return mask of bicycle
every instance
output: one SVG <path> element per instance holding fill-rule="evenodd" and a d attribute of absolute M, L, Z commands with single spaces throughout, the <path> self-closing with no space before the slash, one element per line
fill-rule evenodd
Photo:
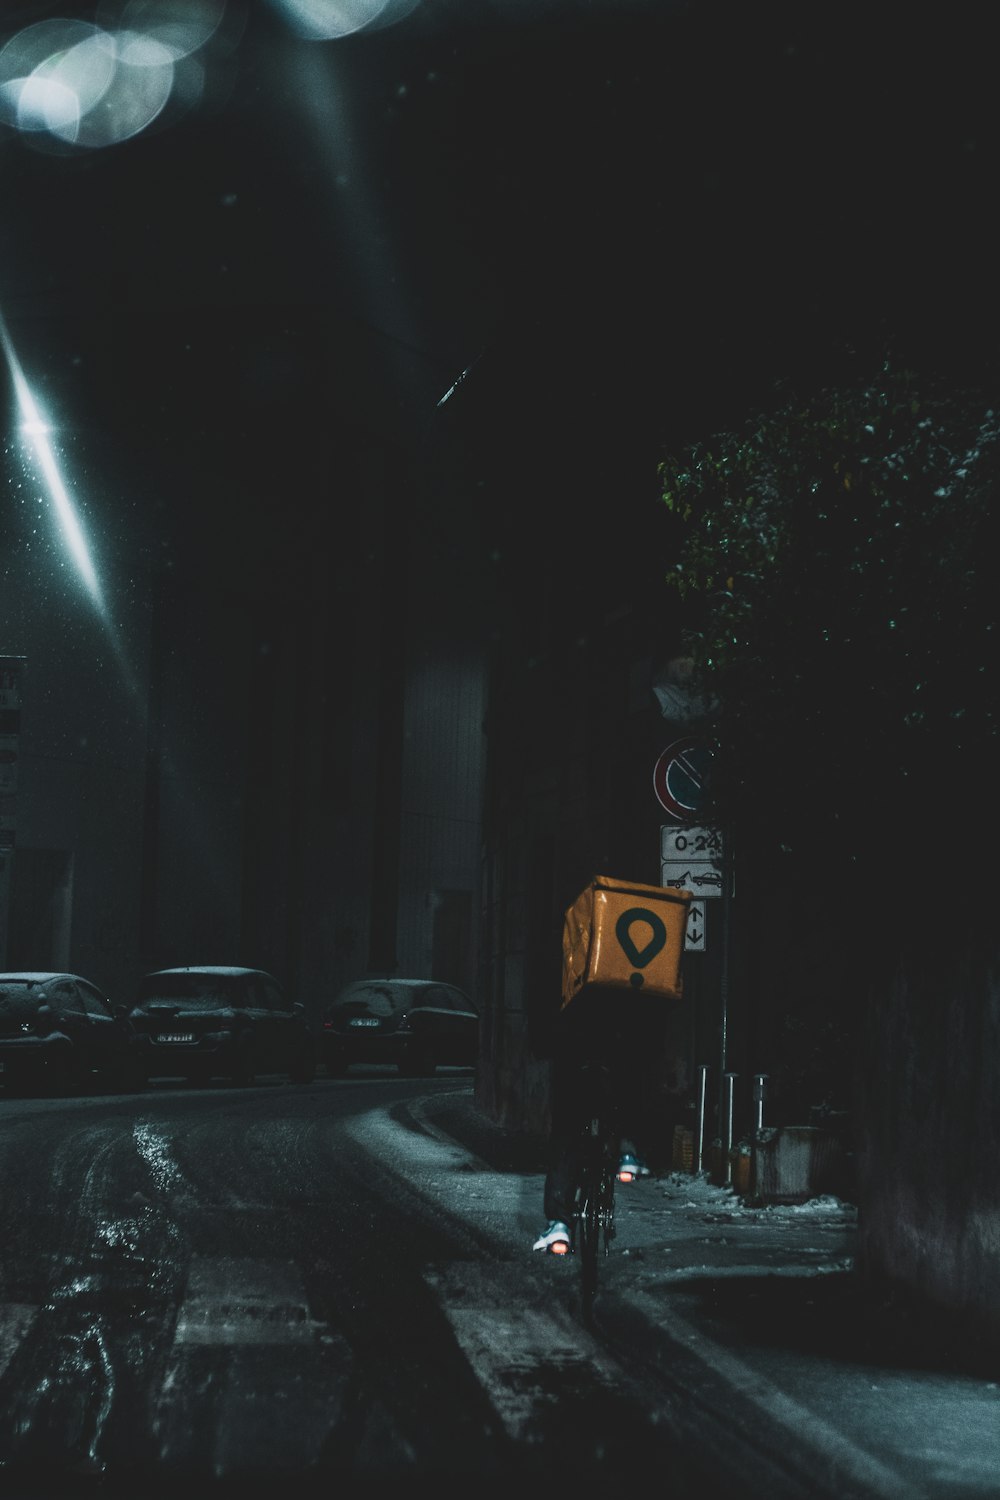
<path fill-rule="evenodd" d="M 584 1321 L 591 1321 L 598 1283 L 598 1267 L 602 1249 L 607 1257 L 615 1234 L 615 1185 L 619 1177 L 621 1141 L 610 1071 L 605 1064 L 591 1063 L 585 1069 L 592 1096 L 591 1116 L 580 1135 L 573 1216 L 570 1226 L 572 1251 L 580 1256 L 581 1304 Z M 630 1176 L 622 1174 L 621 1181 L 631 1180 Z"/>
<path fill-rule="evenodd" d="M 567 1067 L 558 1079 L 557 1104 L 553 1118 L 545 1190 L 545 1204 L 552 1236 L 541 1236 L 535 1246 L 557 1256 L 576 1255 L 579 1259 L 582 1315 L 585 1322 L 590 1322 L 598 1286 L 599 1259 L 609 1254 L 615 1234 L 615 1183 L 628 1182 L 649 1172 L 634 1156 L 622 1156 L 627 1137 L 630 1151 L 634 1143 L 624 1125 L 635 1080 L 627 1064 L 613 1049 L 599 1061 L 593 1056 L 585 1060 L 566 1059 Z M 563 1221 L 565 1232 L 555 1227 Z"/>

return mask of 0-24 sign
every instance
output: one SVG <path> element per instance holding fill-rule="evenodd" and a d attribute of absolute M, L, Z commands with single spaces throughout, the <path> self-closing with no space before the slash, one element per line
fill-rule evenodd
<path fill-rule="evenodd" d="M 661 885 L 666 888 L 689 889 L 700 899 L 721 897 L 723 893 L 723 838 L 721 832 L 713 828 L 690 826 L 661 826 Z"/>

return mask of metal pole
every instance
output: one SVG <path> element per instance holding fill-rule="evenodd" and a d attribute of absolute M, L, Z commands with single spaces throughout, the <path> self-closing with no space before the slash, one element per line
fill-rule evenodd
<path fill-rule="evenodd" d="M 733 876 L 732 830 L 726 826 L 722 831 L 722 860 L 721 925 L 722 929 L 719 992 L 719 1058 L 720 1080 L 719 1115 L 719 1135 L 723 1151 L 725 1147 L 722 1129 L 722 1116 L 725 1108 L 724 1085 L 728 1062 L 728 1023 L 731 926 L 731 903 Z M 723 1174 L 728 1179 L 726 1167 Z"/>
<path fill-rule="evenodd" d="M 722 1139 L 723 1153 L 722 1176 L 724 1185 L 730 1184 L 732 1177 L 732 1164 L 730 1157 L 733 1141 L 733 1113 L 734 1081 L 737 1074 L 728 1071 L 725 1075 L 725 1126 Z"/>
<path fill-rule="evenodd" d="M 769 1075 L 762 1073 L 754 1074 L 754 1090 L 753 1095 L 755 1106 L 755 1133 L 759 1135 L 763 1127 L 763 1106 L 766 1090 L 765 1085 Z"/>
<path fill-rule="evenodd" d="M 700 1076 L 699 1080 L 694 1159 L 694 1172 L 699 1173 L 702 1169 L 704 1142 L 704 1127 L 706 1096 L 706 1084 L 708 1069 L 708 1065 L 699 1065 L 699 1072 Z"/>

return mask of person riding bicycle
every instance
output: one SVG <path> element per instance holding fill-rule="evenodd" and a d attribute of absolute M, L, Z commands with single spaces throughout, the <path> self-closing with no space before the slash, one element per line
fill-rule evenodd
<path fill-rule="evenodd" d="M 612 1111 L 612 1129 L 622 1148 L 617 1177 L 625 1182 L 650 1173 L 643 1156 L 652 1087 L 666 1053 L 669 1008 L 684 993 L 680 963 L 691 893 L 596 874 L 563 913 L 561 983 L 544 992 L 560 1002 L 534 1012 L 534 1045 L 550 1062 L 550 1137 L 543 1205 L 547 1225 L 534 1242 L 533 1249 L 565 1254 L 572 1246 L 571 1229 L 584 1133 L 593 1118 L 607 1117 L 607 1100 Z"/>
<path fill-rule="evenodd" d="M 546 1222 L 532 1249 L 565 1255 L 571 1247 L 570 1224 L 572 1220 L 582 1134 L 594 1112 L 594 1065 L 604 1068 L 620 1138 L 619 1180 L 625 1182 L 650 1176 L 647 1147 L 650 1081 L 665 1046 L 666 1008 L 660 998 L 594 985 L 550 1019 L 546 1049 L 550 1068 L 548 1157 L 543 1196 L 543 1211 Z"/>

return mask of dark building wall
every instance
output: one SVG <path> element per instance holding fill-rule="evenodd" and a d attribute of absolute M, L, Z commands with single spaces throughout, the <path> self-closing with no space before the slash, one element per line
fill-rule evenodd
<path fill-rule="evenodd" d="M 967 906 L 960 934 L 944 912 L 951 907 L 947 892 L 930 883 L 912 892 L 914 923 L 893 973 L 872 974 L 866 986 L 858 1096 L 859 1269 L 874 1289 L 911 1306 L 923 1325 L 941 1329 L 957 1346 L 1000 1345 L 1000 1237 L 1000 1189 L 996 1166 L 1000 1148 L 1000 1116 L 995 1085 L 1000 1058 L 1000 969 L 993 912 L 982 902 Z"/>
<path fill-rule="evenodd" d="M 653 766 L 664 741 L 664 728 L 652 690 L 653 661 L 647 616 L 626 607 L 593 613 L 582 639 L 578 625 L 561 639 L 557 625 L 549 631 L 549 650 L 496 662 L 490 695 L 482 986 L 487 1015 L 479 1091 L 482 1105 L 511 1128 L 544 1129 L 548 1120 L 547 1073 L 543 1041 L 546 1017 L 560 1001 L 562 914 L 595 873 L 658 886 L 662 812 L 653 792 Z M 685 998 L 671 1005 L 670 1047 L 660 1069 L 660 1131 L 663 1149 L 690 1090 L 693 1008 L 699 999 L 698 957 L 685 958 Z"/>
<path fill-rule="evenodd" d="M 683 731 L 662 717 L 652 686 L 666 658 L 649 655 L 649 618 L 626 609 L 595 620 L 585 647 L 569 638 L 546 658 L 498 665 L 490 699 L 482 988 L 488 1011 L 480 1095 L 484 1107 L 511 1126 L 545 1128 L 547 1072 L 533 1045 L 535 1022 L 559 993 L 563 912 L 596 873 L 660 885 L 660 826 L 676 827 L 653 793 L 653 767 L 662 749 Z M 661 1065 L 661 1135 L 665 1144 L 675 1123 L 691 1124 L 702 1068 L 706 1069 L 706 1140 L 711 1140 L 727 1127 L 725 1073 L 732 1073 L 733 1138 L 749 1134 L 756 1119 L 756 1075 L 765 1074 L 764 1124 L 814 1124 L 820 1111 L 839 1116 L 851 1110 L 861 1006 L 859 929 L 867 894 L 848 885 L 814 884 L 784 864 L 755 816 L 739 826 L 725 830 L 735 874 L 732 900 L 707 900 L 705 950 L 684 954 L 684 998 L 671 1004 L 670 1050 Z M 665 624 L 661 640 L 675 639 Z"/>
<path fill-rule="evenodd" d="M 314 1018 L 339 985 L 373 971 L 430 976 L 439 964 L 471 988 L 475 979 L 483 726 L 483 677 L 478 626 L 468 606 L 472 534 L 429 525 L 436 489 L 411 450 L 350 424 L 329 429 L 312 496 L 220 503 L 231 530 L 206 529 L 196 547 L 176 514 L 121 549 L 121 573 L 103 575 L 116 626 L 109 630 L 60 560 L 58 539 L 33 554 L 29 537 L 13 536 L 0 616 L 4 648 L 25 655 L 16 836 L 25 855 L 19 893 L 13 856 L 11 955 L 30 968 L 69 965 L 125 999 L 144 969 L 173 962 L 245 962 L 273 969 Z"/>
<path fill-rule="evenodd" d="M 16 839 L 10 862 L 9 921 L 6 961 L 9 966 L 47 968 L 77 963 L 114 997 L 126 993 L 140 922 L 139 880 L 144 782 L 144 688 L 135 668 L 144 653 L 148 620 L 141 600 L 125 587 L 119 610 L 107 621 L 101 619 L 69 564 L 57 567 L 36 532 L 30 540 L 10 535 L 5 553 L 0 620 L 4 648 L 23 657 L 17 791 L 9 800 L 15 809 Z"/>
<path fill-rule="evenodd" d="M 665 719 L 653 689 L 681 647 L 681 614 L 666 578 L 674 563 L 670 519 L 659 498 L 656 465 L 670 422 L 694 423 L 681 369 L 674 377 L 686 400 L 657 409 L 652 389 L 635 402 L 617 380 L 616 339 L 581 321 L 577 328 L 560 324 L 565 346 L 552 347 L 533 400 L 526 400 L 515 338 L 509 365 L 500 351 L 470 389 L 466 411 L 480 448 L 491 455 L 488 514 L 493 557 L 480 985 L 486 1009 L 479 1095 L 483 1107 L 512 1127 L 543 1128 L 547 1118 L 547 1068 L 533 1045 L 534 1016 L 552 1004 L 559 988 L 563 912 L 595 873 L 660 884 L 660 827 L 672 823 L 653 791 L 653 769 L 660 752 L 687 727 Z M 852 921 L 858 893 L 842 891 L 843 908 L 786 869 L 774 848 L 767 815 L 768 788 L 761 788 L 740 827 L 728 830 L 737 890 L 724 916 L 721 900 L 706 902 L 706 951 L 684 957 L 684 998 L 673 1007 L 670 1052 L 662 1067 L 662 1138 L 680 1121 L 690 1123 L 703 1067 L 707 1072 L 707 1139 L 722 1131 L 726 1071 L 733 1073 L 734 1138 L 752 1129 L 756 1074 L 766 1074 L 765 1123 L 809 1123 L 816 1106 L 845 1107 L 851 1092 L 849 1036 L 858 1012 L 845 973 L 844 921 Z"/>

